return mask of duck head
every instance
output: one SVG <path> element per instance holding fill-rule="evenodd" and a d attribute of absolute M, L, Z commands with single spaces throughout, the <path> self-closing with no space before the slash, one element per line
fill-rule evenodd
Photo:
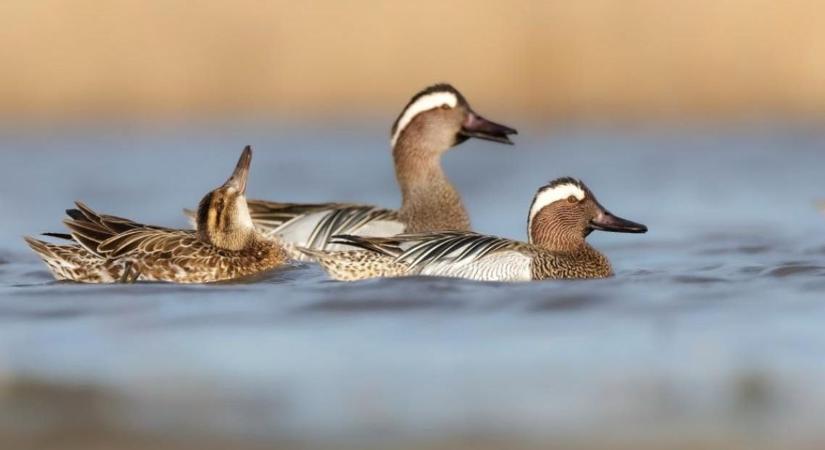
<path fill-rule="evenodd" d="M 200 239 L 217 247 L 235 251 L 243 249 L 254 239 L 255 229 L 248 208 L 245 194 L 252 153 L 251 147 L 246 145 L 231 176 L 223 185 L 207 194 L 200 202 L 197 214 L 197 226 Z"/>
<path fill-rule="evenodd" d="M 530 242 L 552 250 L 568 250 L 584 244 L 584 239 L 594 230 L 628 233 L 646 233 L 647 226 L 624 219 L 613 214 L 601 205 L 584 183 L 576 179 L 565 177 L 552 181 L 538 190 L 531 205 L 528 221 L 528 234 Z"/>
<path fill-rule="evenodd" d="M 391 143 L 394 149 L 402 141 L 413 141 L 416 146 L 437 149 L 444 151 L 471 138 L 483 139 L 505 144 L 512 145 L 509 135 L 518 134 L 515 129 L 487 120 L 473 110 L 460 92 L 449 84 L 436 84 L 421 91 L 412 97 L 393 125 L 391 132 Z"/>

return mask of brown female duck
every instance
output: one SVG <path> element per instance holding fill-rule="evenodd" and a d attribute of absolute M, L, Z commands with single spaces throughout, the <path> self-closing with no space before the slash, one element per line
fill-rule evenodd
<path fill-rule="evenodd" d="M 76 209 L 66 210 L 69 218 L 64 221 L 71 234 L 48 234 L 75 241 L 67 245 L 56 245 L 29 237 L 24 238 L 30 247 L 42 258 L 56 279 L 88 283 L 109 283 L 123 281 L 163 281 L 181 283 L 203 283 L 230 280 L 255 274 L 278 267 L 287 260 L 287 254 L 279 244 L 260 235 L 253 225 L 246 202 L 245 193 L 252 152 L 248 145 L 244 150 L 231 177 L 221 186 L 207 194 L 202 200 L 197 213 L 198 231 L 172 229 L 142 224 L 118 217 L 99 214 L 78 201 Z"/>

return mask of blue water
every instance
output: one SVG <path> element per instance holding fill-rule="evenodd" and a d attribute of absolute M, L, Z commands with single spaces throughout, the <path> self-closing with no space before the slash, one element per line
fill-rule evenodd
<path fill-rule="evenodd" d="M 398 206 L 386 129 L 362 124 L 322 125 L 218 122 L 161 126 L 84 125 L 53 128 L 4 129 L 0 135 L 0 208 L 4 213 L 0 235 L 0 432 L 47 434 L 67 420 L 83 420 L 85 409 L 57 405 L 53 395 L 18 394 L 19 386 L 33 383 L 63 392 L 79 386 L 102 394 L 90 423 L 147 436 L 178 434 L 288 440 L 301 443 L 409 442 L 472 435 L 542 442 L 563 436 L 585 441 L 619 435 L 644 438 L 663 434 L 728 435 L 781 442 L 823 438 L 819 425 L 825 409 L 825 219 L 816 202 L 825 197 L 825 132 L 809 126 L 777 124 L 616 127 L 603 124 L 542 126 L 528 123 L 521 127 L 515 148 L 471 140 L 445 156 L 446 171 L 462 193 L 477 231 L 524 239 L 527 209 L 536 187 L 563 174 L 583 178 L 607 209 L 650 227 L 646 235 L 594 233 L 590 241 L 609 256 L 618 274 L 613 280 L 554 281 L 512 285 L 439 279 L 376 280 L 352 284 L 329 282 L 318 268 L 303 264 L 270 274 L 255 283 L 184 287 L 156 284 L 93 286 L 55 283 L 19 237 L 62 228 L 63 210 L 79 199 L 100 211 L 166 226 L 187 226 L 180 209 L 196 205 L 202 195 L 225 180 L 245 143 L 254 147 L 249 196 L 284 201 L 352 201 Z"/>

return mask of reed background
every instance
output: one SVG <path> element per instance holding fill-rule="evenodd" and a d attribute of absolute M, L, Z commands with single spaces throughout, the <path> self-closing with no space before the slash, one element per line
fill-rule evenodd
<path fill-rule="evenodd" d="M 492 109 L 541 118 L 733 118 L 759 115 L 819 118 L 825 109 L 825 2 L 814 0 L 696 0 L 688 2 L 652 0 L 516 1 L 451 0 L 389 1 L 236 1 L 43 0 L 4 0 L 0 5 L 0 114 L 7 120 L 51 120 L 122 117 L 154 119 L 241 115 L 267 115 L 304 118 L 394 114 L 412 92 L 435 81 L 451 81 L 486 112 Z"/>

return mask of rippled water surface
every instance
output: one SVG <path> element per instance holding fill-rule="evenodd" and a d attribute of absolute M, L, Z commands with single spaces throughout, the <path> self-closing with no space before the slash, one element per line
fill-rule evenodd
<path fill-rule="evenodd" d="M 347 446 L 446 442 L 445 446 L 501 440 L 511 443 L 572 442 L 596 445 L 618 439 L 688 436 L 690 441 L 818 445 L 825 404 L 825 220 L 816 203 L 825 196 L 825 132 L 798 126 L 681 127 L 628 129 L 581 125 L 544 132 L 537 126 L 521 127 L 515 148 L 470 141 L 445 156 L 446 171 L 462 193 L 476 230 L 523 239 L 527 211 L 534 189 L 561 174 L 581 177 L 612 212 L 650 226 L 648 235 L 594 233 L 590 240 L 612 260 L 618 275 L 610 280 L 497 284 L 438 279 L 396 279 L 343 284 L 327 281 L 318 268 L 305 264 L 274 272 L 253 283 L 194 286 L 151 284 L 96 286 L 55 283 L 19 236 L 61 230 L 62 211 L 78 199 L 101 211 L 167 226 L 186 226 L 180 211 L 227 178 L 244 143 L 256 147 L 248 193 L 253 197 L 291 201 L 349 200 L 396 206 L 398 201 L 385 129 L 360 125 L 294 126 L 253 123 L 216 123 L 193 126 L 145 127 L 106 126 L 2 131 L 0 138 L 0 203 L 4 216 L 0 230 L 0 432 L 21 440 L 80 435 L 183 436 L 251 445 L 258 442 Z"/>

